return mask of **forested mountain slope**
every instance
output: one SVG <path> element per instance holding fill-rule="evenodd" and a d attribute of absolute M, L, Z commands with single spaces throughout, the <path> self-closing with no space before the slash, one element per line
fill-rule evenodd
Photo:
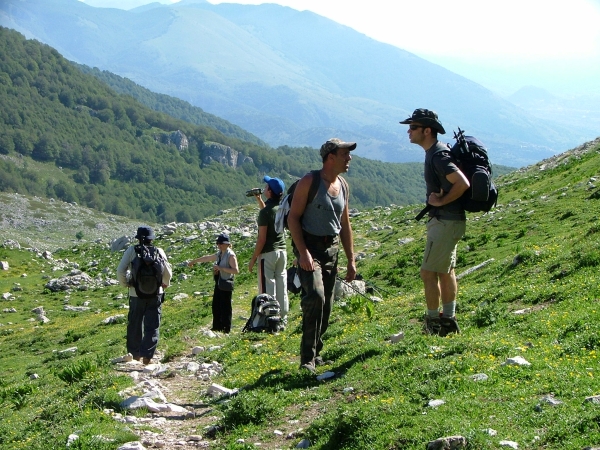
<path fill-rule="evenodd" d="M 3 106 L 0 115 L 0 168 L 3 174 L 0 180 L 0 190 L 58 198 L 70 202 L 77 202 L 102 211 L 152 221 L 192 221 L 223 208 L 242 204 L 248 201 L 243 195 L 248 188 L 261 185 L 264 173 L 282 178 L 287 184 L 321 163 L 316 149 L 281 147 L 276 150 L 227 136 L 212 127 L 193 124 L 152 110 L 126 95 L 119 95 L 94 77 L 84 74 L 52 48 L 5 28 L 0 28 L 0 100 Z M 357 207 L 420 202 L 423 195 L 422 164 L 387 164 L 355 157 L 351 166 L 352 206 Z M 187 140 L 187 146 L 176 143 L 180 131 Z"/>

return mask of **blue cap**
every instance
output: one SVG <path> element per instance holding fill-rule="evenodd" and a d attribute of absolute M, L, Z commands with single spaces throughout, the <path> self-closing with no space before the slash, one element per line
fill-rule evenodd
<path fill-rule="evenodd" d="M 265 176 L 263 180 L 263 181 L 267 183 L 272 192 L 276 195 L 278 195 L 282 194 L 285 189 L 285 187 L 284 183 L 281 179 L 277 178 L 272 178 L 268 176 Z"/>

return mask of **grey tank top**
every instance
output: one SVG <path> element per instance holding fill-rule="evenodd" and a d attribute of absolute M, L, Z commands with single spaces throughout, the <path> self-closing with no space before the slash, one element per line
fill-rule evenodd
<path fill-rule="evenodd" d="M 321 179 L 317 193 L 312 202 L 307 203 L 302 219 L 302 229 L 313 235 L 320 236 L 328 236 L 339 235 L 341 228 L 341 219 L 346 203 L 345 194 L 342 181 L 340 180 L 340 189 L 339 194 L 335 197 L 330 195 L 322 179 Z"/>
<path fill-rule="evenodd" d="M 229 247 L 225 251 L 222 255 L 220 251 L 217 252 L 217 265 L 221 267 L 230 268 L 229 261 L 230 257 L 235 255 L 234 251 Z M 219 271 L 221 278 L 226 279 L 233 279 L 234 275 L 230 273 L 226 273 L 221 271 Z"/>

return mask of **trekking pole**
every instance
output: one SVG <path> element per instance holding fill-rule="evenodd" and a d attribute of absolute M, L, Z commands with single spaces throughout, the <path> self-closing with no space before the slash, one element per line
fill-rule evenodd
<path fill-rule="evenodd" d="M 459 126 L 458 129 L 458 135 L 455 131 L 454 133 L 454 137 L 458 143 L 459 144 L 460 152 L 461 156 L 469 153 L 468 143 L 467 142 L 464 135 L 464 130 L 461 130 Z"/>
<path fill-rule="evenodd" d="M 359 290 L 355 288 L 352 284 L 347 282 L 343 279 L 340 277 L 336 275 L 336 278 L 341 282 L 347 285 L 348 286 L 358 294 L 370 301 L 372 301 L 372 299 L 359 291 Z"/>
<path fill-rule="evenodd" d="M 376 291 L 381 292 L 379 293 L 384 293 L 388 295 L 394 295 L 387 290 L 379 287 L 373 284 L 372 282 L 366 281 L 367 286 L 372 288 Z"/>

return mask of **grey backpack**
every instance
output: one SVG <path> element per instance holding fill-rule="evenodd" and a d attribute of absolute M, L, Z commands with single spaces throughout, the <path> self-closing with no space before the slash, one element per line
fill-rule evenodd
<path fill-rule="evenodd" d="M 283 324 L 280 313 L 280 306 L 277 300 L 268 294 L 259 294 L 253 298 L 250 317 L 241 332 L 267 332 L 274 333 L 283 329 Z"/>

